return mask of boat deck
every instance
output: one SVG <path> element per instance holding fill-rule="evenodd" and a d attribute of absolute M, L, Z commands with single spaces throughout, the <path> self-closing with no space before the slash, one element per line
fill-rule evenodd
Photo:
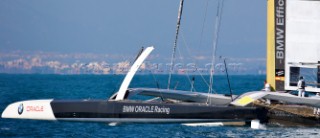
<path fill-rule="evenodd" d="M 266 102 L 261 100 L 259 100 L 255 102 L 254 101 L 253 105 L 266 108 L 268 111 L 268 115 L 267 113 L 268 119 L 268 123 L 271 124 L 283 126 L 320 126 L 320 116 L 316 114 L 314 114 L 314 107 L 307 106 L 303 105 L 289 104 L 279 103 L 273 102 L 270 104 L 266 104 Z"/>

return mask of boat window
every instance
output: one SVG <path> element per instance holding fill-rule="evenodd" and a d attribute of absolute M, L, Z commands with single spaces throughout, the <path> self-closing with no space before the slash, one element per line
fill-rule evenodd
<path fill-rule="evenodd" d="M 141 101 L 153 99 L 156 97 L 152 96 L 149 96 L 136 94 L 136 95 L 131 96 L 130 95 L 129 100 L 141 100 Z"/>
<path fill-rule="evenodd" d="M 290 86 L 297 86 L 297 82 L 299 81 L 299 77 L 302 76 L 303 76 L 307 87 L 316 87 L 320 88 L 319 81 L 318 72 L 318 68 L 313 68 L 295 67 L 290 67 Z"/>

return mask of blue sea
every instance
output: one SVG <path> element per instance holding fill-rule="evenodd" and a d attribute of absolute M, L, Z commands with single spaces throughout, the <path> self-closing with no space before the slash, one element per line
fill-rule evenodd
<path fill-rule="evenodd" d="M 200 126 L 192 127 L 179 124 L 119 124 L 114 126 L 104 123 L 95 123 L 52 121 L 22 120 L 6 119 L 0 118 L 0 137 L 244 137 L 320 137 L 320 128 L 296 127 L 282 127 L 268 126 L 264 129 L 256 130 L 252 129 L 248 126 L 244 127 L 237 127 L 223 126 L 216 127 L 212 126 L 208 127 Z M 0 74 L 0 111 L 1 113 L 8 104 L 21 100 L 36 99 L 106 99 L 118 90 L 125 75 L 42 75 L 38 74 L 26 75 L 18 75 Z M 247 75 L 234 75 L 230 77 L 232 93 L 239 94 L 249 91 L 258 90 L 262 89 L 265 76 Z M 175 88 L 181 90 L 190 90 L 190 86 L 189 79 L 195 78 L 194 88 L 198 91 L 207 92 L 208 88 L 204 80 L 208 81 L 210 76 L 195 76 L 173 75 L 172 84 L 171 88 Z M 167 75 L 136 75 L 131 83 L 130 87 L 157 87 L 157 83 L 160 88 L 167 88 Z M 229 89 L 226 76 L 214 76 L 214 90 L 218 93 L 229 94 Z"/>

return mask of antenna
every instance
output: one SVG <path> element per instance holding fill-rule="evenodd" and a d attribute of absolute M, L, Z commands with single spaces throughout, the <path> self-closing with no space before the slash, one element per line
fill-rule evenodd
<path fill-rule="evenodd" d="M 226 63 L 226 58 L 224 58 L 224 63 L 227 77 L 228 84 L 230 92 L 231 97 L 231 101 L 233 101 L 233 99 L 232 94 L 233 96 L 232 92 L 229 78 L 228 71 Z"/>
<path fill-rule="evenodd" d="M 191 93 L 194 89 L 194 86 L 195 78 L 193 75 L 191 85 L 191 91 L 190 89 Z"/>
<path fill-rule="evenodd" d="M 135 62 L 142 53 L 144 51 L 144 47 L 143 46 L 137 55 L 134 61 Z"/>
<path fill-rule="evenodd" d="M 177 81 L 175 86 L 174 89 L 175 90 L 176 90 L 179 84 L 179 81 Z"/>

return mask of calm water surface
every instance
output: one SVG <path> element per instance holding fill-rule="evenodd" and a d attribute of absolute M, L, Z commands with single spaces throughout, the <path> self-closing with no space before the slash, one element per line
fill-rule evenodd
<path fill-rule="evenodd" d="M 191 127 L 178 124 L 122 124 L 113 126 L 103 123 L 93 123 L 71 122 L 26 120 L 4 119 L 0 118 L 0 137 L 244 137 L 320 137 L 320 128 L 288 128 L 267 126 L 264 130 L 254 130 L 249 127 Z M 112 95 L 119 87 L 124 77 L 123 75 L 14 75 L 0 74 L 0 113 L 9 104 L 16 101 L 32 99 L 106 99 Z M 260 90 L 263 86 L 263 82 L 266 76 L 248 76 L 231 76 L 231 85 L 233 93 L 238 94 L 249 91 Z M 157 81 L 161 88 L 167 88 L 167 75 L 136 75 L 129 87 L 157 87 Z M 214 80 L 214 88 L 217 93 L 229 94 L 229 90 L 226 78 L 225 76 L 215 76 Z M 184 90 L 190 90 L 190 84 L 186 76 L 177 75 L 173 77 L 172 89 L 177 84 L 177 89 Z M 201 76 L 195 76 L 195 90 L 207 92 L 208 88 Z M 204 80 L 208 80 L 209 76 L 204 76 Z"/>

